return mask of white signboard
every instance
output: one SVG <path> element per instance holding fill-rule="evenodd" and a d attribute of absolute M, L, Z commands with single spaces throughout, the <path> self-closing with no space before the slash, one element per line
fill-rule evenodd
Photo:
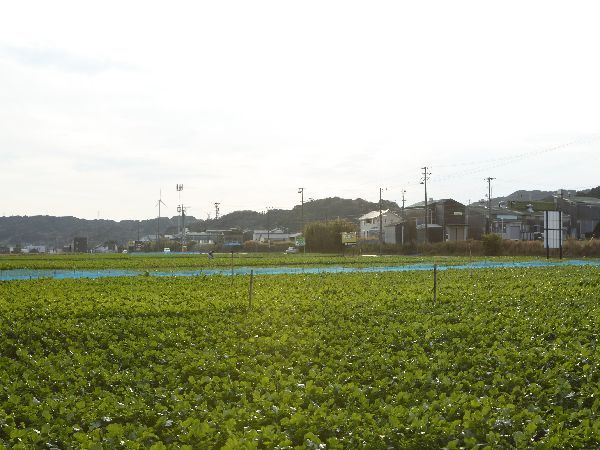
<path fill-rule="evenodd" d="M 562 248 L 562 216 L 560 211 L 544 211 L 544 248 L 551 249 L 557 249 Z"/>
<path fill-rule="evenodd" d="M 357 233 L 355 232 L 343 232 L 341 233 L 342 237 L 342 243 L 345 244 L 355 244 L 357 241 Z"/>

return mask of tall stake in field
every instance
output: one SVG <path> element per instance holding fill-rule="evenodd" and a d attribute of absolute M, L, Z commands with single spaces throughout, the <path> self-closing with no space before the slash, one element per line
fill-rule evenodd
<path fill-rule="evenodd" d="M 436 303 L 437 295 L 437 264 L 434 264 L 434 277 L 433 296 L 433 301 L 434 305 Z"/>
<path fill-rule="evenodd" d="M 234 253 L 232 249 L 231 254 L 231 286 L 233 286 L 234 267 Z"/>

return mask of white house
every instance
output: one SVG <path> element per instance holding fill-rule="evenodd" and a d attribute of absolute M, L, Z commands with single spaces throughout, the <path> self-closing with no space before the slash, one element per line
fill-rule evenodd
<path fill-rule="evenodd" d="M 299 233 L 287 233 L 280 229 L 276 228 L 271 230 L 254 230 L 253 235 L 253 241 L 262 242 L 262 243 L 271 241 L 272 242 L 290 241 L 294 240 Z"/>
<path fill-rule="evenodd" d="M 110 245 L 106 245 L 100 244 L 91 249 L 91 253 L 117 253 L 118 251 L 118 247 L 116 244 Z"/>
<path fill-rule="evenodd" d="M 42 245 L 28 245 L 20 250 L 23 253 L 46 253 L 46 246 Z"/>
<path fill-rule="evenodd" d="M 373 211 L 364 215 L 359 218 L 360 230 L 360 236 L 362 239 L 377 238 L 379 237 L 380 225 L 380 211 Z M 384 227 L 402 222 L 401 217 L 389 210 L 384 210 L 381 214 L 382 227 Z"/>

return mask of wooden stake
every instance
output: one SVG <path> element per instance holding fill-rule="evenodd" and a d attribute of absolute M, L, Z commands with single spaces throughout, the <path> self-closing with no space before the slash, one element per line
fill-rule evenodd
<path fill-rule="evenodd" d="M 434 304 L 436 303 L 437 295 L 437 264 L 434 264 L 434 279 L 433 296 L 433 300 Z"/>

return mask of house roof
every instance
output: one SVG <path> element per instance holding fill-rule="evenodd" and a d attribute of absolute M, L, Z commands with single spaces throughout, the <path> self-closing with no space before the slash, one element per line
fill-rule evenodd
<path fill-rule="evenodd" d="M 425 204 L 425 203 L 424 199 L 423 201 L 419 202 L 406 206 L 406 209 L 411 208 L 424 208 Z M 433 203 L 435 203 L 435 200 L 431 201 L 428 201 L 428 206 Z"/>
<path fill-rule="evenodd" d="M 256 234 L 289 234 L 291 233 L 287 233 L 282 230 L 278 228 L 274 229 L 268 230 L 254 230 L 253 233 Z"/>
<path fill-rule="evenodd" d="M 562 199 L 564 200 L 575 203 L 581 203 L 595 205 L 600 205 L 600 198 L 590 197 L 581 196 L 578 196 L 574 197 L 570 197 Z"/>
<path fill-rule="evenodd" d="M 529 213 L 520 211 L 513 210 L 509 209 L 499 208 L 492 206 L 491 213 L 494 215 L 514 215 L 518 216 L 529 215 Z M 478 212 L 482 214 L 487 215 L 488 211 L 488 208 L 484 206 L 476 204 L 472 204 L 468 207 L 470 212 Z"/>
<path fill-rule="evenodd" d="M 466 206 L 463 204 L 453 199 L 449 198 L 444 198 L 440 199 L 432 199 L 428 200 L 428 207 L 432 206 L 436 204 L 453 203 L 463 206 Z M 425 200 L 418 202 L 410 205 L 405 208 L 413 208 L 415 209 L 420 208 L 424 208 L 425 206 Z"/>
<path fill-rule="evenodd" d="M 360 219 L 357 220 L 366 220 L 370 219 L 377 218 L 379 217 L 380 213 L 377 209 L 376 211 L 372 211 L 358 218 Z M 388 210 L 382 210 L 381 214 L 384 215 L 388 213 L 389 212 L 389 208 Z"/>

